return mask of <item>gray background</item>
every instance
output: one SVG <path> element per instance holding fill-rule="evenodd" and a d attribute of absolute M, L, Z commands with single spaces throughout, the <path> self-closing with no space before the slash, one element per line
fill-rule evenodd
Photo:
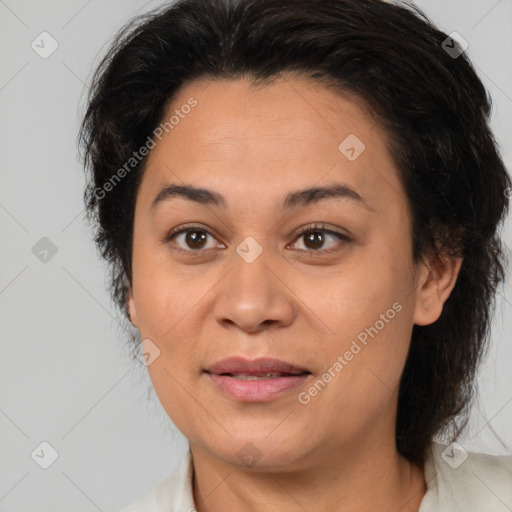
<path fill-rule="evenodd" d="M 144 367 L 130 362 L 123 333 L 106 289 L 106 275 L 82 216 L 83 171 L 78 160 L 75 141 L 88 77 L 114 32 L 131 17 L 163 4 L 159 1 L 108 0 L 70 1 L 0 0 L 0 134 L 1 148 L 0 224 L 2 236 L 0 275 L 1 356 L 0 365 L 0 512 L 43 511 L 116 511 L 135 500 L 175 470 L 187 447 L 185 439 L 171 424 L 153 393 Z M 492 124 L 510 170 L 512 157 L 512 0 L 417 0 L 417 4 L 446 32 L 458 31 L 469 43 L 468 53 L 494 100 Z M 480 398 L 473 409 L 470 431 L 462 444 L 468 449 L 498 454 L 512 452 L 512 365 L 512 296 L 508 282 L 499 296 L 490 353 L 480 374 Z M 49 32 L 60 46 L 51 56 L 44 60 L 30 46 L 43 30 Z M 58 453 L 58 459 L 47 469 L 42 469 L 30 455 L 46 440 Z M 46 236 L 58 250 L 43 263 L 33 252 L 33 247 Z M 503 231 L 506 244 L 512 245 L 510 222 Z"/>

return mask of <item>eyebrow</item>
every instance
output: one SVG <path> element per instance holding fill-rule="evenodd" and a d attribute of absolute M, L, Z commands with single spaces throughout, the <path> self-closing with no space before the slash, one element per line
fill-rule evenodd
<path fill-rule="evenodd" d="M 349 200 L 369 211 L 373 210 L 361 196 L 353 189 L 346 184 L 339 183 L 328 186 L 314 187 L 293 191 L 287 195 L 282 203 L 281 208 L 287 210 L 302 206 L 307 206 L 322 201 L 333 198 Z M 174 197 L 179 197 L 202 204 L 210 204 L 217 207 L 226 208 L 227 202 L 224 196 L 211 190 L 191 185 L 183 185 L 171 184 L 165 186 L 156 196 L 151 205 L 152 210 L 159 204 L 169 200 Z"/>

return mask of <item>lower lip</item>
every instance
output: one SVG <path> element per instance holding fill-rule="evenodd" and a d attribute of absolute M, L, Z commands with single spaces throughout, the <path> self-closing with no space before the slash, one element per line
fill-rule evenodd
<path fill-rule="evenodd" d="M 294 376 L 254 380 L 241 380 L 225 375 L 211 374 L 205 373 L 211 381 L 220 391 L 237 400 L 247 402 L 260 402 L 269 401 L 278 397 L 285 393 L 300 387 L 311 374 L 306 374 Z"/>

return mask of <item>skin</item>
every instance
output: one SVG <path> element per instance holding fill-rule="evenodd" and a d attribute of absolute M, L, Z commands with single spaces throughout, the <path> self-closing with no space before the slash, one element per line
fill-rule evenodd
<path fill-rule="evenodd" d="M 428 325 L 438 318 L 456 280 L 462 260 L 445 257 L 413 266 L 408 202 L 386 144 L 386 135 L 359 101 L 338 95 L 307 79 L 287 73 L 266 87 L 254 87 L 246 80 L 194 81 L 182 89 L 169 108 L 169 115 L 193 97 L 199 104 L 152 148 L 136 200 L 133 248 L 133 273 L 128 305 L 132 323 L 160 349 L 160 355 L 147 367 L 156 392 L 167 414 L 188 440 L 194 462 L 194 498 L 198 512 L 231 510 L 258 511 L 417 511 L 426 490 L 423 470 L 397 454 L 394 437 L 398 387 L 414 325 Z M 230 356 L 279 358 L 313 372 L 303 387 L 264 403 L 238 402 L 219 393 L 202 370 L 217 361 Z M 301 404 L 296 396 L 307 389 L 348 350 L 357 335 L 374 324 L 396 302 L 403 307 L 308 404 Z M 345 198 L 332 198 L 286 211 L 279 205 L 290 191 L 335 183 L 347 184 L 363 198 L 368 208 Z M 225 196 L 226 209 L 174 196 L 152 208 L 151 203 L 160 190 L 171 183 L 207 188 Z M 167 233 L 187 223 L 199 224 L 208 239 L 199 251 L 183 234 L 166 241 Z M 323 241 L 312 243 L 296 230 L 313 223 L 325 223 L 325 229 L 351 237 L 347 242 L 325 232 Z M 350 134 L 355 134 L 367 147 L 353 162 L 340 152 L 338 145 Z M 235 250 L 248 236 L 255 238 L 264 252 L 249 264 Z M 259 460 L 252 466 L 243 464 L 237 453 L 250 442 L 256 447 Z"/>

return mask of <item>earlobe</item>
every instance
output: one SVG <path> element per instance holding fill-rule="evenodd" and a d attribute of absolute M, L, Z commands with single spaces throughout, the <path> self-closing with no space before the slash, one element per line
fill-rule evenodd
<path fill-rule="evenodd" d="M 434 323 L 441 315 L 445 301 L 447 300 L 455 285 L 462 263 L 463 259 L 459 257 L 444 256 L 436 258 L 433 264 L 425 268 L 417 287 L 414 321 L 415 325 L 428 325 Z"/>
<path fill-rule="evenodd" d="M 133 295 L 132 287 L 131 286 L 128 288 L 127 301 L 127 309 L 131 323 L 136 327 L 137 327 L 137 317 L 135 303 Z"/>

